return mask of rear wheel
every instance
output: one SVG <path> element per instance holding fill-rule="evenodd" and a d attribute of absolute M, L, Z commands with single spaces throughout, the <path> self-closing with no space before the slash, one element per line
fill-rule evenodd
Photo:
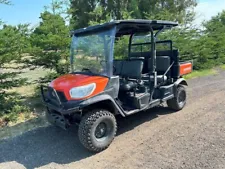
<path fill-rule="evenodd" d="M 117 127 L 115 116 L 113 114 L 106 110 L 94 110 L 91 112 L 86 114 L 81 121 L 79 126 L 79 130 L 78 133 L 80 141 L 83 145 L 86 148 L 91 151 L 95 152 L 99 152 L 107 148 L 111 143 L 116 135 Z"/>
<path fill-rule="evenodd" d="M 177 111 L 181 110 L 182 109 L 183 109 L 186 104 L 186 97 L 187 99 L 186 91 L 184 86 L 179 85 L 177 88 L 176 95 L 173 99 L 168 100 L 167 103 L 168 107 L 169 107 Z"/>

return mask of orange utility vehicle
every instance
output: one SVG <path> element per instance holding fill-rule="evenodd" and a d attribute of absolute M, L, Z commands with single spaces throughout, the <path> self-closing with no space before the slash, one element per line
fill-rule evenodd
<path fill-rule="evenodd" d="M 120 20 L 76 30 L 72 32 L 71 55 L 71 73 L 61 76 L 54 80 L 47 86 L 42 86 L 41 89 L 44 103 L 47 108 L 47 116 L 50 122 L 66 129 L 73 124 L 79 124 L 79 129 L 78 134 L 81 142 L 89 151 L 99 152 L 107 148 L 113 140 L 117 131 L 117 124 L 115 116 L 120 115 L 124 117 L 146 110 L 159 105 L 166 101 L 168 106 L 176 111 L 183 109 L 186 103 L 186 93 L 185 86 L 188 84 L 182 76 L 192 71 L 192 62 L 180 62 L 178 50 L 173 48 L 173 44 L 171 40 L 157 41 L 158 34 L 166 30 L 179 25 L 175 22 L 165 21 L 137 20 Z M 119 57 L 114 55 L 114 46 L 124 36 L 129 37 L 128 53 L 125 59 L 116 60 Z"/>

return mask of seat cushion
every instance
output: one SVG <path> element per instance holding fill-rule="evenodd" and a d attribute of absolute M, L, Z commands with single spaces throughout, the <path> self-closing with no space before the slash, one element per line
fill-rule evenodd
<path fill-rule="evenodd" d="M 125 91 L 131 91 L 137 87 L 137 83 L 135 82 L 122 80 L 120 83 L 120 90 Z"/>

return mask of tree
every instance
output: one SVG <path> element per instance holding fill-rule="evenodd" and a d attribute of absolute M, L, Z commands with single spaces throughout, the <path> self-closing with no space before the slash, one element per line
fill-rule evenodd
<path fill-rule="evenodd" d="M 5 112 L 10 111 L 12 107 L 13 109 L 13 104 L 15 100 L 11 100 L 7 98 L 12 97 L 12 93 L 7 93 L 6 90 L 23 85 L 26 80 L 22 78 L 18 78 L 19 71 L 3 71 L 3 67 L 4 69 L 7 63 L 9 67 L 11 63 L 16 63 L 21 60 L 22 56 L 23 52 L 24 53 L 28 43 L 28 39 L 27 35 L 28 25 L 22 25 L 14 26 L 4 25 L 2 29 L 0 29 L 0 82 L 0 112 L 4 111 Z"/>
<path fill-rule="evenodd" d="M 69 52 L 69 45 L 70 41 L 69 32 L 69 28 L 66 24 L 66 20 L 62 17 L 60 8 L 61 6 L 57 6 L 58 1 L 54 1 L 56 2 L 52 4 L 50 9 L 46 9 L 42 14 L 41 12 L 41 20 L 40 24 L 34 31 L 31 36 L 32 51 L 31 53 L 33 56 L 30 63 L 37 66 L 42 66 L 49 69 L 53 70 L 60 74 L 62 74 L 68 71 L 67 58 L 68 60 Z"/>
<path fill-rule="evenodd" d="M 96 0 L 71 0 L 71 9 L 70 11 L 72 15 L 71 19 L 71 23 L 75 29 L 77 28 L 84 27 L 88 26 L 88 22 L 89 23 L 91 19 L 91 15 L 90 17 L 89 13 L 94 11 L 96 7 L 97 3 Z"/>
<path fill-rule="evenodd" d="M 10 65 L 10 63 L 14 62 L 14 63 L 20 60 L 23 52 L 26 47 L 27 42 L 27 35 L 28 25 L 20 25 L 16 26 L 4 25 L 3 26 L 0 30 L 0 104 L 0 117 L 4 116 L 5 117 L 4 121 L 6 122 L 8 121 L 7 117 L 12 117 L 13 114 L 16 113 L 27 110 L 28 109 L 23 106 L 19 105 L 20 101 L 17 96 L 15 93 L 10 93 L 6 90 L 23 85 L 26 80 L 27 79 L 19 78 L 18 77 L 19 72 L 9 71 L 5 70 L 7 69 L 3 69 L 6 65 L 6 64 Z M 9 5 L 10 3 L 9 1 L 5 0 L 0 0 L 0 4 L 4 4 Z M 0 19 L 0 27 L 3 23 Z M 0 126 L 2 125 L 1 118 L 0 120 Z"/>
<path fill-rule="evenodd" d="M 141 1 L 139 8 L 142 12 L 142 17 L 145 18 L 147 14 L 147 18 L 156 19 L 165 19 L 173 21 L 177 21 L 180 23 L 184 23 L 186 19 L 186 17 L 193 13 L 193 9 L 197 4 L 196 0 L 154 0 L 150 1 L 142 0 Z"/>
<path fill-rule="evenodd" d="M 213 62 L 217 64 L 221 64 L 221 63 L 225 64 L 225 45 L 224 47 L 225 41 L 225 33 L 224 35 L 225 27 L 225 10 L 224 10 L 216 16 L 212 17 L 212 19 L 205 23 L 204 22 L 205 30 L 205 43 L 204 43 L 210 51 L 208 54 L 210 59 L 214 61 Z"/>
<path fill-rule="evenodd" d="M 5 4 L 9 5 L 10 3 L 10 1 L 6 0 L 0 0 L 0 4 Z"/>
<path fill-rule="evenodd" d="M 193 14 L 193 8 L 197 5 L 196 0 L 155 0 L 96 0 L 70 0 L 71 4 L 71 12 L 72 16 L 71 19 L 71 23 L 75 28 L 86 27 L 89 25 L 90 21 L 97 20 L 104 20 L 108 21 L 110 15 L 110 20 L 113 19 L 117 20 L 130 18 L 139 19 L 168 19 L 172 21 L 178 21 L 183 24 L 186 20 L 187 16 L 190 16 L 190 14 Z M 93 12 L 99 11 L 101 8 L 101 17 L 93 15 Z"/>
<path fill-rule="evenodd" d="M 6 0 L 0 0 L 0 4 L 10 5 L 10 1 Z M 1 19 L 0 18 L 0 27 L 3 23 Z"/>

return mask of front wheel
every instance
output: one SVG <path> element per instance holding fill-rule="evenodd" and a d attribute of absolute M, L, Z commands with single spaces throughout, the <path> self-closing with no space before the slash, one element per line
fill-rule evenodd
<path fill-rule="evenodd" d="M 94 110 L 91 112 L 86 114 L 81 121 L 79 127 L 78 133 L 80 141 L 83 145 L 84 147 L 93 152 L 99 152 L 105 149 L 110 145 L 114 138 L 116 134 L 117 129 L 117 125 L 115 117 L 113 114 L 106 110 Z"/>
<path fill-rule="evenodd" d="M 180 85 L 179 87 L 178 85 L 176 92 L 176 96 L 172 99 L 168 100 L 167 103 L 168 107 L 173 109 L 177 111 L 181 110 L 182 109 L 183 109 L 186 104 L 186 99 L 187 97 L 185 87 Z"/>

